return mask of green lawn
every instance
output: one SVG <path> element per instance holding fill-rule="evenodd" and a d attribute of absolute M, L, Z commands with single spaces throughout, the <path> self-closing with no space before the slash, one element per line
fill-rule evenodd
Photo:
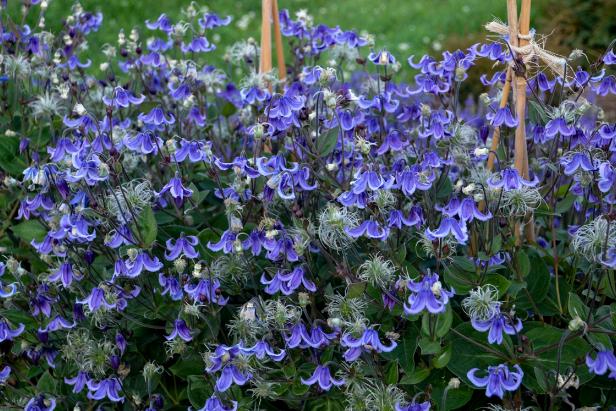
<path fill-rule="evenodd" d="M 288 8 L 292 13 L 301 9 L 307 9 L 317 22 L 372 33 L 377 37 L 377 47 L 386 47 L 400 58 L 413 54 L 439 51 L 450 38 L 456 37 L 455 45 L 464 45 L 467 37 L 482 31 L 482 25 L 495 16 L 505 19 L 505 0 L 341 0 L 332 2 L 328 0 L 279 0 L 279 8 Z M 143 20 L 154 19 L 163 12 L 174 18 L 180 18 L 181 10 L 190 4 L 190 0 L 83 0 L 82 5 L 87 10 L 100 10 L 104 15 L 103 29 L 89 38 L 92 54 L 104 43 L 115 43 L 118 31 L 122 28 L 129 32 L 132 27 L 144 28 Z M 221 35 L 218 41 L 221 50 L 238 39 L 250 36 L 258 37 L 260 20 L 260 0 L 212 0 L 197 3 L 204 5 L 221 14 L 230 14 L 235 17 L 230 29 L 216 31 Z M 46 21 L 50 27 L 57 26 L 72 4 L 73 0 L 50 0 Z M 245 29 L 238 28 L 237 24 L 243 18 L 250 22 Z"/>

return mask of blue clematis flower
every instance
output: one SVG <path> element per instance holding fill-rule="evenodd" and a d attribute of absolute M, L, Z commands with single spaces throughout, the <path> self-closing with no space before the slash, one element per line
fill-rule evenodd
<path fill-rule="evenodd" d="M 314 283 L 305 277 L 305 270 L 300 266 L 285 274 L 279 270 L 276 275 L 269 281 L 263 272 L 260 280 L 262 284 L 267 286 L 264 291 L 271 295 L 272 295 L 279 291 L 288 296 L 293 293 L 302 285 L 309 291 L 316 292 L 316 287 Z"/>
<path fill-rule="evenodd" d="M 497 109 L 496 113 L 488 113 L 486 116 L 492 126 L 497 127 L 504 125 L 510 128 L 514 128 L 518 126 L 518 119 L 514 118 L 509 108 L 508 107 L 505 107 Z"/>
<path fill-rule="evenodd" d="M 88 384 L 91 380 L 87 372 L 79 371 L 75 377 L 71 378 L 64 378 L 64 382 L 68 385 L 73 386 L 72 393 L 80 393 Z"/>
<path fill-rule="evenodd" d="M 56 406 L 56 402 L 55 398 L 49 397 L 44 396 L 46 395 L 40 394 L 30 399 L 24 408 L 24 411 L 53 411 Z"/>
<path fill-rule="evenodd" d="M 307 333 L 306 328 L 304 324 L 300 322 L 292 326 L 289 334 L 284 334 L 285 343 L 286 347 L 291 348 L 297 348 L 295 347 L 305 348 L 309 346 L 304 343 L 304 337 Z"/>
<path fill-rule="evenodd" d="M 232 406 L 229 407 L 224 405 L 220 399 L 213 395 L 206 402 L 203 408 L 196 411 L 236 411 L 238 404 L 236 401 L 232 401 Z"/>
<path fill-rule="evenodd" d="M 396 63 L 396 60 L 394 56 L 386 50 L 381 50 L 378 52 L 372 52 L 368 55 L 368 59 L 372 62 L 377 65 L 392 65 Z"/>
<path fill-rule="evenodd" d="M 549 137 L 553 137 L 557 134 L 564 136 L 570 136 L 575 135 L 576 131 L 575 127 L 571 125 L 567 125 L 565 119 L 558 117 L 559 118 L 551 119 L 545 126 L 545 135 Z"/>
<path fill-rule="evenodd" d="M 407 405 L 403 406 L 399 403 L 398 402 L 395 406 L 395 411 L 429 411 L 430 409 L 430 401 L 426 401 L 422 403 L 417 403 L 413 402 Z"/>
<path fill-rule="evenodd" d="M 6 366 L 0 370 L 0 384 L 5 384 L 7 380 L 10 375 L 11 369 L 11 367 L 7 365 L 8 366 Z"/>
<path fill-rule="evenodd" d="M 388 237 L 390 231 L 388 227 L 383 227 L 377 222 L 373 220 L 366 220 L 358 226 L 353 228 L 345 227 L 345 232 L 353 238 L 358 238 L 364 236 L 375 239 L 379 239 L 384 242 Z"/>
<path fill-rule="evenodd" d="M 72 323 L 61 316 L 57 315 L 43 328 L 39 328 L 38 332 L 52 332 L 64 329 L 71 329 L 76 326 L 76 322 L 74 320 Z"/>
<path fill-rule="evenodd" d="M 531 181 L 524 178 L 520 176 L 518 170 L 511 168 L 506 168 L 501 171 L 500 175 L 492 176 L 494 177 L 489 178 L 487 182 L 489 187 L 493 189 L 496 188 L 502 188 L 506 191 L 521 189 L 523 186 L 528 187 L 535 187 L 539 182 L 537 177 Z"/>
<path fill-rule="evenodd" d="M 590 171 L 595 171 L 596 169 L 591 158 L 586 153 L 582 152 L 576 152 L 571 155 L 562 157 L 560 160 L 560 164 L 563 166 L 565 174 L 570 176 L 576 173 L 580 170 L 589 172 Z"/>
<path fill-rule="evenodd" d="M 122 390 L 122 386 L 119 380 L 115 377 L 111 377 L 100 381 L 90 380 L 86 383 L 89 391 L 87 395 L 87 398 L 96 400 L 100 400 L 106 398 L 113 402 L 123 402 L 125 398 L 118 393 Z"/>
<path fill-rule="evenodd" d="M 187 43 L 182 42 L 181 49 L 184 54 L 193 53 L 207 52 L 215 50 L 216 46 L 208 41 L 206 37 L 202 36 L 195 36 L 190 42 L 186 44 Z"/>
<path fill-rule="evenodd" d="M 586 357 L 586 364 L 590 372 L 597 375 L 602 375 L 609 371 L 608 377 L 612 379 L 616 379 L 616 357 L 613 351 L 604 351 L 598 351 L 595 359 L 593 360 L 589 353 Z"/>
<path fill-rule="evenodd" d="M 427 238 L 433 241 L 437 239 L 444 238 L 451 234 L 456 238 L 459 243 L 465 244 L 468 239 L 468 236 L 466 224 L 464 221 L 459 221 L 451 217 L 446 217 L 441 220 L 439 227 L 434 231 L 428 228 L 425 231 Z"/>
<path fill-rule="evenodd" d="M 408 303 L 404 303 L 404 310 L 406 314 L 415 315 L 425 310 L 433 314 L 439 314 L 445 311 L 448 301 L 454 294 L 453 289 L 450 291 L 445 290 L 439 280 L 438 274 L 426 274 L 420 282 L 408 281 L 407 288 L 412 292 L 408 299 Z"/>
<path fill-rule="evenodd" d="M 329 369 L 326 365 L 318 365 L 310 378 L 306 379 L 302 378 L 300 379 L 303 384 L 311 386 L 317 383 L 322 390 L 329 391 L 333 385 L 338 387 L 344 385 L 345 381 L 343 379 L 339 379 L 333 378 Z"/>
<path fill-rule="evenodd" d="M 22 334 L 25 328 L 24 324 L 20 323 L 15 329 L 11 329 L 7 321 L 3 319 L 4 320 L 0 320 L 0 342 L 11 341 L 15 338 Z"/>
<path fill-rule="evenodd" d="M 489 331 L 488 340 L 490 344 L 502 344 L 503 340 L 503 332 L 509 335 L 515 335 L 522 330 L 522 323 L 520 319 L 513 320 L 509 317 L 499 312 L 493 315 L 489 320 L 480 320 L 475 318 L 471 319 L 471 323 L 474 329 L 481 332 Z"/>
<path fill-rule="evenodd" d="M 175 158 L 178 163 L 184 162 L 187 158 L 192 163 L 199 162 L 208 158 L 207 153 L 211 148 L 211 143 L 207 142 L 199 141 L 192 141 L 181 139 L 180 142 L 180 147 L 176 150 L 174 154 Z"/>
<path fill-rule="evenodd" d="M 166 242 L 166 245 L 168 252 L 165 252 L 165 257 L 168 261 L 172 261 L 177 259 L 181 254 L 188 258 L 198 258 L 199 254 L 194 247 L 198 244 L 198 240 L 196 236 L 186 236 L 182 233 L 180 237 L 174 243 L 172 239 L 168 239 Z"/>
<path fill-rule="evenodd" d="M 290 118 L 297 112 L 303 108 L 305 103 L 305 97 L 297 93 L 292 89 L 288 89 L 283 95 L 277 94 L 273 96 L 271 106 L 268 108 L 267 113 L 271 119 L 284 118 Z"/>
<path fill-rule="evenodd" d="M 345 333 L 341 339 L 341 345 L 348 348 L 344 354 L 345 361 L 355 361 L 361 355 L 362 351 L 374 351 L 378 353 L 385 352 L 391 352 L 396 348 L 397 344 L 395 341 L 391 341 L 391 345 L 386 345 L 381 342 L 377 331 L 371 328 L 366 328 L 361 336 L 356 338 L 350 333 Z"/>
<path fill-rule="evenodd" d="M 232 17 L 230 16 L 223 17 L 219 17 L 216 13 L 206 12 L 203 17 L 198 20 L 200 26 L 205 29 L 212 29 L 217 27 L 226 26 L 230 24 Z"/>
<path fill-rule="evenodd" d="M 106 106 L 116 108 L 120 107 L 125 108 L 129 107 L 131 105 L 139 105 L 145 100 L 145 96 L 142 95 L 138 97 L 131 92 L 123 88 L 118 86 L 113 90 L 112 97 L 103 97 L 103 101 Z"/>
<path fill-rule="evenodd" d="M 16 294 L 17 292 L 17 283 L 13 283 L 6 285 L 4 285 L 1 280 L 0 283 L 0 298 L 9 298 Z M 0 262 L 0 276 L 1 278 L 4 274 L 5 270 L 6 267 L 4 263 Z"/>
<path fill-rule="evenodd" d="M 154 107 L 148 114 L 140 113 L 138 119 L 147 125 L 158 126 L 170 125 L 175 123 L 175 116 L 171 113 L 165 116 L 163 109 L 159 107 Z"/>
<path fill-rule="evenodd" d="M 188 327 L 185 321 L 181 319 L 176 319 L 174 322 L 173 328 L 170 334 L 165 336 L 166 340 L 173 340 L 179 336 L 183 340 L 187 342 L 191 341 L 192 339 L 191 331 Z"/>
<path fill-rule="evenodd" d="M 237 234 L 229 230 L 225 230 L 222 235 L 219 241 L 213 244 L 210 240 L 206 246 L 211 250 L 215 252 L 222 251 L 226 254 L 231 253 L 234 248 L 234 243 L 237 237 Z"/>
<path fill-rule="evenodd" d="M 110 232 L 108 236 L 105 241 L 105 245 L 114 248 L 118 248 L 124 245 L 135 245 L 136 242 L 131 231 L 129 227 L 125 225 L 121 225 L 114 230 Z"/>
<path fill-rule="evenodd" d="M 181 178 L 177 174 L 175 177 L 171 178 L 169 182 L 161 189 L 161 191 L 156 193 L 157 197 L 161 197 L 168 192 L 173 199 L 175 203 L 178 207 L 182 207 L 185 198 L 189 198 L 192 197 L 193 191 L 190 189 L 183 186 Z"/>
<path fill-rule="evenodd" d="M 126 267 L 126 271 L 125 276 L 131 278 L 136 278 L 145 270 L 149 272 L 158 272 L 163 268 L 163 264 L 159 261 L 158 257 L 152 257 L 146 252 L 142 250 L 139 250 L 133 259 L 129 257 L 125 262 Z"/>
<path fill-rule="evenodd" d="M 224 392 L 228 389 L 234 384 L 241 386 L 245 384 L 252 378 L 252 374 L 250 372 L 242 373 L 235 365 L 229 364 L 224 367 L 219 377 L 216 382 L 216 390 L 220 392 Z"/>
<path fill-rule="evenodd" d="M 287 352 L 283 349 L 276 353 L 272 348 L 268 342 L 264 340 L 259 340 L 254 346 L 247 348 L 241 348 L 242 352 L 249 354 L 253 354 L 257 359 L 263 360 L 266 355 L 274 361 L 278 362 L 284 359 Z"/>
<path fill-rule="evenodd" d="M 74 280 L 78 281 L 82 279 L 82 276 L 74 273 L 72 267 L 71 263 L 66 262 L 61 264 L 59 268 L 51 275 L 47 278 L 53 282 L 61 282 L 64 287 L 68 288 Z"/>
<path fill-rule="evenodd" d="M 416 190 L 425 191 L 430 189 L 436 177 L 435 173 L 430 170 L 424 170 L 416 165 L 411 167 L 406 167 L 402 172 L 396 173 L 396 185 L 395 187 L 401 190 L 405 196 L 410 197 Z"/>
<path fill-rule="evenodd" d="M 211 280 L 206 278 L 207 279 L 200 279 L 196 285 L 189 283 L 184 286 L 184 290 L 191 298 L 195 302 L 201 302 L 206 301 L 210 303 L 216 303 L 217 305 L 224 306 L 229 299 L 222 296 L 220 292 L 220 283 L 218 279 Z"/>
<path fill-rule="evenodd" d="M 93 287 L 90 293 L 86 298 L 75 301 L 78 303 L 83 305 L 87 305 L 89 310 L 93 312 L 97 311 L 101 306 L 108 310 L 116 307 L 116 303 L 110 304 L 105 297 L 105 292 L 102 288 L 98 287 Z"/>
<path fill-rule="evenodd" d="M 408 216 L 404 216 L 403 212 L 399 210 L 390 210 L 388 220 L 388 225 L 391 229 L 391 227 L 396 227 L 401 230 L 402 226 L 410 227 L 417 226 L 423 223 L 422 211 L 420 207 L 413 207 L 410 212 Z"/>
<path fill-rule="evenodd" d="M 148 20 L 145 21 L 147 28 L 151 30 L 158 30 L 162 31 L 166 33 L 170 33 L 173 29 L 173 25 L 172 25 L 171 21 L 167 15 L 163 13 L 158 17 L 157 21 L 151 22 Z"/>
<path fill-rule="evenodd" d="M 77 56 L 76 55 L 72 55 L 67 59 L 67 63 L 64 65 L 60 65 L 60 67 L 64 67 L 68 66 L 68 68 L 72 71 L 76 69 L 77 68 L 88 68 L 91 64 L 91 60 L 88 59 L 85 63 L 80 62 Z"/>
<path fill-rule="evenodd" d="M 496 396 L 502 399 L 506 391 L 516 391 L 521 384 L 524 374 L 520 366 L 516 364 L 512 367 L 516 370 L 512 372 L 506 364 L 501 364 L 497 366 L 488 366 L 487 375 L 483 377 L 475 376 L 479 368 L 474 368 L 468 371 L 467 378 L 478 388 L 486 387 L 486 396 L 489 397 Z"/>
<path fill-rule="evenodd" d="M 161 296 L 162 295 L 170 294 L 169 295 L 173 301 L 178 301 L 182 299 L 184 294 L 183 293 L 182 288 L 178 279 L 171 276 L 168 277 L 161 273 L 159 275 L 159 283 L 163 288 L 161 292 Z"/>
<path fill-rule="evenodd" d="M 457 197 L 453 197 L 445 207 L 441 207 L 437 206 L 436 208 L 444 214 L 449 217 L 459 216 L 462 222 L 471 221 L 475 219 L 482 221 L 487 221 L 492 218 L 492 213 L 488 210 L 487 214 L 481 213 L 477 207 L 475 202 L 471 197 L 467 197 L 460 201 Z"/>
<path fill-rule="evenodd" d="M 310 329 L 310 333 L 305 328 L 301 330 L 302 334 L 302 338 L 305 343 L 309 346 L 313 348 L 321 348 L 329 345 L 331 341 L 335 339 L 338 334 L 335 332 L 327 333 L 319 326 Z"/>

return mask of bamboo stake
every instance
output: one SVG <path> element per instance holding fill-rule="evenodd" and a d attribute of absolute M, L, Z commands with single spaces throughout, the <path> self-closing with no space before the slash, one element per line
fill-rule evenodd
<path fill-rule="evenodd" d="M 494 131 L 491 145 L 487 163 L 487 168 L 490 172 L 493 170 L 496 157 L 496 152 L 500 143 L 500 136 L 501 132 L 500 127 L 496 127 Z M 511 91 L 512 73 L 511 67 L 508 67 L 506 75 L 506 81 L 503 87 L 499 108 L 504 108 L 507 104 L 510 92 Z"/>
<path fill-rule="evenodd" d="M 283 81 L 286 77 L 286 67 L 284 59 L 283 46 L 280 25 L 278 6 L 278 0 L 273 0 L 273 5 L 272 9 L 274 26 L 274 32 L 276 45 L 277 59 L 278 63 L 279 79 Z"/>
<path fill-rule="evenodd" d="M 516 113 L 518 120 L 518 125 L 515 135 L 515 147 L 514 164 L 520 175 L 525 179 L 529 179 L 529 167 L 525 127 L 526 105 L 527 98 L 526 93 L 527 84 L 525 75 L 520 76 L 515 76 L 516 92 Z M 519 32 L 519 39 L 516 37 L 519 42 L 519 46 L 523 47 L 529 44 L 528 36 L 530 29 L 531 0 L 522 0 L 520 15 Z M 525 234 L 528 241 L 535 242 L 534 221 L 531 215 L 528 222 L 525 226 Z M 516 243 L 520 244 L 521 240 L 519 237 L 519 228 L 516 224 Z"/>
<path fill-rule="evenodd" d="M 271 42 L 271 28 L 272 0 L 262 0 L 262 13 L 261 42 L 260 61 L 259 72 L 263 73 L 271 71 L 272 67 Z"/>
<path fill-rule="evenodd" d="M 284 59 L 284 55 L 277 0 L 262 0 L 262 19 L 261 42 L 261 50 L 259 72 L 264 73 L 272 70 L 272 38 L 271 27 L 273 21 L 276 50 L 278 65 L 279 79 L 283 81 L 286 77 L 286 67 Z"/>
<path fill-rule="evenodd" d="M 508 0 L 507 4 L 508 22 L 510 30 L 510 38 L 517 38 L 517 4 L 516 0 Z M 489 155 L 488 153 L 487 169 L 491 172 L 493 170 L 496 157 L 496 152 L 500 143 L 500 136 L 501 132 L 500 127 L 496 127 L 493 134 Z M 507 67 L 506 78 L 498 108 L 503 108 L 507 105 L 511 89 L 512 77 L 513 76 L 511 67 Z M 477 241 L 478 243 L 477 233 L 473 233 L 471 236 L 471 241 L 469 251 L 472 256 L 475 256 L 478 248 Z M 478 206 L 480 211 L 483 212 L 486 207 L 486 201 L 482 200 Z"/>

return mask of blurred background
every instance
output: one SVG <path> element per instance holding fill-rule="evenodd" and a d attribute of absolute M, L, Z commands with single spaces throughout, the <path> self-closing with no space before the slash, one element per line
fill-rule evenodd
<path fill-rule="evenodd" d="M 368 32 L 376 36 L 376 48 L 386 48 L 402 61 L 412 54 L 419 55 L 424 53 L 439 54 L 442 50 L 464 48 L 484 38 L 483 24 L 496 17 L 506 21 L 506 0 L 279 0 L 279 8 L 288 8 L 292 16 L 299 9 L 306 9 L 314 18 L 315 23 Z M 616 38 L 616 0 L 533 0 L 532 5 L 531 26 L 536 28 L 538 33 L 550 34 L 546 48 L 568 55 L 573 48 L 583 49 L 591 61 L 603 52 L 612 39 Z M 102 30 L 90 37 L 90 47 L 93 54 L 105 43 L 115 44 L 119 30 L 123 27 L 127 34 L 136 26 L 143 29 L 144 19 L 154 20 L 163 12 L 175 19 L 181 18 L 181 10 L 190 4 L 191 0 L 84 0 L 80 2 L 87 11 L 101 11 L 105 17 Z M 222 15 L 232 15 L 234 19 L 229 27 L 218 30 L 209 40 L 218 44 L 218 49 L 212 57 L 217 58 L 223 54 L 227 46 L 240 39 L 252 36 L 258 40 L 259 32 L 261 0 L 203 0 L 195 3 L 199 6 L 205 6 Z M 46 23 L 52 28 L 63 23 L 62 19 L 69 11 L 74 0 L 50 0 Z M 14 7 L 21 1 L 8 1 Z M 149 36 L 141 30 L 142 36 Z"/>

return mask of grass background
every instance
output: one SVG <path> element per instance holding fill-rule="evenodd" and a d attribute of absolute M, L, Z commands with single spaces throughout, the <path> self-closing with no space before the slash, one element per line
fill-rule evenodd
<path fill-rule="evenodd" d="M 506 20 L 505 0 L 279 0 L 279 7 L 289 9 L 291 14 L 305 8 L 314 18 L 315 23 L 322 23 L 332 26 L 338 25 L 342 28 L 368 32 L 375 35 L 378 48 L 385 47 L 400 58 L 413 54 L 434 53 L 444 49 L 451 38 L 456 39 L 455 44 L 471 44 L 483 30 L 481 26 L 495 16 Z M 115 44 L 119 30 L 123 28 L 128 33 L 132 27 L 138 27 L 144 39 L 151 34 L 144 30 L 143 22 L 147 19 L 155 20 L 163 11 L 176 21 L 181 18 L 181 9 L 190 5 L 190 0 L 84 0 L 80 2 L 87 11 L 101 11 L 104 17 L 103 26 L 99 32 L 91 34 L 89 41 L 92 52 L 97 52 L 104 43 Z M 205 6 L 222 15 L 232 15 L 234 19 L 230 27 L 216 31 L 221 37 L 210 35 L 210 40 L 216 42 L 221 50 L 239 39 L 252 36 L 258 39 L 261 1 L 257 0 L 210 0 L 197 2 L 198 6 Z M 73 4 L 73 0 L 50 0 L 46 17 L 47 25 L 52 29 L 57 28 Z M 240 29 L 237 24 L 242 18 L 250 22 L 245 29 Z M 536 0 L 533 13 L 541 13 L 541 0 Z M 9 7 L 15 9 L 18 2 L 14 1 Z M 12 14 L 18 10 L 9 10 Z"/>

